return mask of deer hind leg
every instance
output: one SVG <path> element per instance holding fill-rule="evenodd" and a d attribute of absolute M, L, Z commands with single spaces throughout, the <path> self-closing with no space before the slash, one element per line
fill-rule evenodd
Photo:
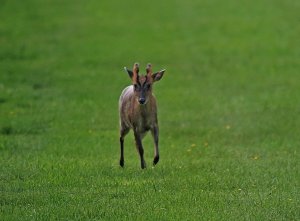
<path fill-rule="evenodd" d="M 140 135 L 136 132 L 134 132 L 135 141 L 137 150 L 139 154 L 141 163 L 141 167 L 142 169 L 146 168 L 146 163 L 144 159 L 144 150 L 142 144 L 142 139 Z"/>
<path fill-rule="evenodd" d="M 128 133 L 129 132 L 129 128 L 123 128 L 125 127 L 121 128 L 120 133 L 120 159 L 119 163 L 121 167 L 124 167 L 124 138 Z"/>
<path fill-rule="evenodd" d="M 159 159 L 159 148 L 158 144 L 159 140 L 159 131 L 158 126 L 156 126 L 152 128 L 151 131 L 152 136 L 154 140 L 155 147 L 154 148 L 154 156 L 153 165 L 156 165 L 158 163 Z"/>

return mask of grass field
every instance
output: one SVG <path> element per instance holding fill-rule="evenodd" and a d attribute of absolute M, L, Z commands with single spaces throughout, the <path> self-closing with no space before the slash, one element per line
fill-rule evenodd
<path fill-rule="evenodd" d="M 300 2 L 295 0 L 245 0 L 239 1 L 203 0 L 138 2 L 131 0 L 119 2 L 112 1 L 2 0 L 0 8 L 0 220 L 300 220 L 300 128 Z M 124 66 L 131 67 L 137 60 L 143 67 L 151 61 L 154 70 L 167 69 L 163 79 L 154 88 L 159 107 L 161 160 L 155 168 L 151 167 L 153 155 L 153 144 L 150 134 L 144 141 L 147 170 L 141 170 L 132 134 L 125 138 L 125 169 L 119 168 L 118 98 L 124 87 L 131 81 L 123 70 Z"/>

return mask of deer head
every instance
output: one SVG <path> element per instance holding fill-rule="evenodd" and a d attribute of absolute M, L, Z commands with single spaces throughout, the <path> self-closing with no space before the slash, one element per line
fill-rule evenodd
<path fill-rule="evenodd" d="M 125 66 L 125 70 L 128 74 L 132 81 L 132 82 L 134 89 L 134 93 L 136 98 L 139 103 L 139 104 L 143 105 L 147 103 L 149 99 L 149 97 L 152 93 L 152 87 L 153 83 L 158 81 L 162 78 L 165 71 L 166 70 L 162 70 L 155 73 L 152 72 L 152 65 L 149 63 L 146 68 L 146 74 L 144 75 L 139 75 L 139 64 L 135 63 L 133 67 L 132 71 L 126 68 Z"/>

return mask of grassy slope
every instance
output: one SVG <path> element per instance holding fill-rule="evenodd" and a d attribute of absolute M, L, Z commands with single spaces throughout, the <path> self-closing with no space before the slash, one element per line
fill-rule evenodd
<path fill-rule="evenodd" d="M 299 4 L 295 1 L 216 1 L 152 1 L 148 3 L 101 1 L 90 1 L 86 4 L 79 1 L 12 1 L 3 1 L 0 10 L 0 128 L 0 220 L 65 219 L 131 219 L 166 220 L 174 219 L 233 220 L 299 220 L 299 126 L 299 87 L 300 83 L 299 70 Z M 150 168 L 141 172 L 131 135 L 126 140 L 126 167 L 123 171 L 118 166 L 119 154 L 117 100 L 122 89 L 130 82 L 123 70 L 122 66 L 131 66 L 137 60 L 143 65 L 150 61 L 155 69 L 168 68 L 164 79 L 156 85 L 155 91 L 159 104 L 159 117 L 161 125 L 161 161 L 155 169 L 151 169 L 152 151 L 152 141 L 148 136 L 145 141 L 146 158 Z"/>

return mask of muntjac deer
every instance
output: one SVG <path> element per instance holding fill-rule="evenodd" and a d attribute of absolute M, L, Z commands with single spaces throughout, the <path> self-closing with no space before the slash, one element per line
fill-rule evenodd
<path fill-rule="evenodd" d="M 156 100 L 152 92 L 153 83 L 160 80 L 163 76 L 165 69 L 155 73 L 152 73 L 152 69 L 151 64 L 148 64 L 146 70 L 146 75 L 139 75 L 139 67 L 138 63 L 135 63 L 132 71 L 127 69 L 126 67 L 124 68 L 127 72 L 132 81 L 132 85 L 125 88 L 122 93 L 119 100 L 120 131 L 120 147 L 121 151 L 120 162 L 120 166 L 124 168 L 124 138 L 132 128 L 134 135 L 136 147 L 139 154 L 141 163 L 141 167 L 142 169 L 146 168 L 146 164 L 144 158 L 144 150 L 142 144 L 142 140 L 146 133 L 150 130 L 153 137 L 155 146 L 154 149 L 154 156 L 153 165 L 157 164 L 159 160 L 159 132 L 157 116 L 157 109 Z"/>

